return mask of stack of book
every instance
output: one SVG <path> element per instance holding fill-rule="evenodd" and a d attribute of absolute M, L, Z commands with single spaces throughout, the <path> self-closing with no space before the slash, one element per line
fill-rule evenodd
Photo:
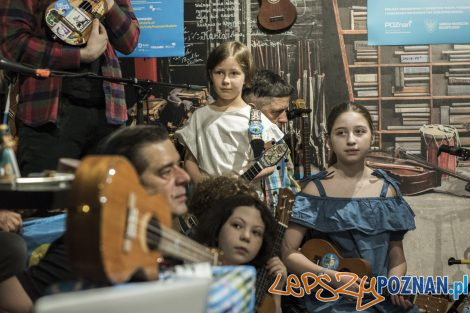
<path fill-rule="evenodd" d="M 464 128 L 466 123 L 470 123 L 470 102 L 465 102 L 461 103 L 452 103 L 451 106 L 440 106 L 441 120 L 441 124 L 445 125 L 449 125 L 458 128 Z"/>
<path fill-rule="evenodd" d="M 378 53 L 377 46 L 369 46 L 366 40 L 357 40 L 355 41 L 354 42 L 354 64 L 377 64 L 378 58 Z"/>
<path fill-rule="evenodd" d="M 377 73 L 365 73 L 363 74 L 354 74 L 353 90 L 356 92 L 357 97 L 378 97 L 378 92 Z"/>
<path fill-rule="evenodd" d="M 366 104 L 368 105 L 363 105 L 369 112 L 371 116 L 372 121 L 374 130 L 378 130 L 379 113 L 378 112 L 378 105 L 374 104 Z"/>
<path fill-rule="evenodd" d="M 401 50 L 397 50 L 393 53 L 400 58 L 400 62 L 403 63 L 428 63 L 429 61 L 429 46 L 425 45 L 417 45 L 415 46 L 403 46 L 402 45 Z"/>
<path fill-rule="evenodd" d="M 470 95 L 470 67 L 459 66 L 461 67 L 450 67 L 446 73 L 445 71 L 445 76 L 447 79 L 447 95 L 451 96 Z"/>
<path fill-rule="evenodd" d="M 350 10 L 350 24 L 351 30 L 363 30 L 367 29 L 367 7 L 365 6 L 361 6 L 353 5 Z"/>
<path fill-rule="evenodd" d="M 413 136 L 414 137 L 408 136 L 398 136 L 396 137 L 395 138 L 395 149 L 399 148 L 399 147 L 407 151 L 408 153 L 413 154 L 421 154 L 421 137 Z"/>
<path fill-rule="evenodd" d="M 454 44 L 452 50 L 446 50 L 442 51 L 442 58 L 447 60 L 450 62 L 469 62 L 470 60 L 470 45 L 466 44 Z"/>
<path fill-rule="evenodd" d="M 392 85 L 392 94 L 395 96 L 430 96 L 430 66 L 405 66 L 403 67 L 395 67 L 394 87 Z"/>
<path fill-rule="evenodd" d="M 395 114 L 399 114 L 401 117 L 402 125 L 397 125 L 387 126 L 388 130 L 413 129 L 418 129 L 425 124 L 429 124 L 431 112 L 429 103 L 401 103 L 395 104 L 395 108 L 394 110 Z"/>

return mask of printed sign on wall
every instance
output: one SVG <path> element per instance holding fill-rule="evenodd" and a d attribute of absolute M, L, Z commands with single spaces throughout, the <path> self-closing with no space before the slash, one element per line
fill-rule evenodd
<path fill-rule="evenodd" d="M 367 24 L 368 30 L 368 41 L 369 45 L 396 45 L 470 43 L 470 1 L 465 0 L 370 0 L 368 2 Z"/>
<path fill-rule="evenodd" d="M 120 57 L 159 57 L 184 56 L 184 0 L 131 0 L 132 7 L 139 22 L 141 32 L 138 45 L 132 54 L 126 55 L 119 54 Z"/>

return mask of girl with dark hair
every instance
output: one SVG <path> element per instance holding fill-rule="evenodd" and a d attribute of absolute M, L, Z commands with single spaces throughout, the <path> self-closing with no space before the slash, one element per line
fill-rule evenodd
<path fill-rule="evenodd" d="M 373 170 L 366 166 L 365 158 L 373 140 L 372 120 L 368 111 L 361 105 L 350 103 L 343 103 L 333 108 L 327 119 L 328 143 L 332 151 L 328 169 L 310 177 L 296 198 L 290 223 L 285 235 L 282 250 L 283 259 L 290 272 L 299 276 L 308 271 L 316 275 L 325 274 L 331 278 L 329 285 L 336 289 L 348 283 L 351 278 L 343 276 L 339 281 L 334 278 L 338 268 L 330 265 L 336 262 L 315 264 L 298 251 L 303 238 L 322 237 L 339 247 L 344 257 L 366 259 L 372 267 L 372 276 L 400 277 L 406 275 L 407 266 L 402 241 L 406 232 L 415 228 L 414 214 L 408 204 L 401 195 L 397 182 L 381 170 Z M 309 312 L 356 312 L 356 302 L 344 296 L 333 302 L 320 302 L 313 294 L 299 299 L 301 308 Z M 363 312 L 417 312 L 417 307 L 400 295 L 393 295 L 384 301 L 368 308 Z M 359 292 L 360 278 L 347 289 Z M 362 300 L 362 304 L 372 301 L 373 299 Z"/>
<path fill-rule="evenodd" d="M 268 273 L 273 276 L 281 273 L 282 277 L 276 289 L 282 290 L 287 280 L 287 272 L 285 266 L 278 257 L 271 257 L 273 239 L 275 235 L 276 223 L 269 209 L 257 198 L 253 196 L 238 194 L 221 200 L 211 207 L 202 215 L 196 228 L 194 237 L 198 241 L 208 246 L 220 248 L 223 252 L 223 265 L 253 265 L 258 269 L 263 266 L 266 266 Z M 280 296 L 277 295 L 273 297 L 276 308 L 276 312 L 280 312 Z"/>

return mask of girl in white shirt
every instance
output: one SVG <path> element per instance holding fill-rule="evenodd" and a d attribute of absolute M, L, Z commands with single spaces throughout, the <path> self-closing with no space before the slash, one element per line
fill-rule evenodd
<path fill-rule="evenodd" d="M 253 70 L 253 63 L 251 54 L 247 47 L 238 41 L 230 41 L 222 44 L 215 48 L 209 56 L 206 67 L 209 78 L 217 95 L 216 101 L 195 111 L 186 125 L 176 132 L 177 138 L 186 148 L 185 160 L 184 165 L 193 182 L 198 183 L 207 175 L 217 175 L 230 174 L 241 175 L 252 165 L 254 158 L 250 143 L 249 127 L 251 107 L 241 98 L 243 86 L 251 82 Z M 265 142 L 273 141 L 278 142 L 283 136 L 281 130 L 261 113 L 262 139 Z M 274 167 L 265 169 L 257 175 L 256 179 L 273 173 Z"/>

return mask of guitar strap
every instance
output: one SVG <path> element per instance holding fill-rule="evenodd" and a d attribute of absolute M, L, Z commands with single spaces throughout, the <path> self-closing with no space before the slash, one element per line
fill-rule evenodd
<path fill-rule="evenodd" d="M 261 111 L 255 108 L 250 104 L 251 108 L 250 113 L 250 117 L 248 131 L 250 140 L 250 144 L 253 151 L 254 156 L 255 160 L 260 158 L 264 149 L 264 142 L 262 139 L 262 134 L 264 128 L 261 121 Z"/>

